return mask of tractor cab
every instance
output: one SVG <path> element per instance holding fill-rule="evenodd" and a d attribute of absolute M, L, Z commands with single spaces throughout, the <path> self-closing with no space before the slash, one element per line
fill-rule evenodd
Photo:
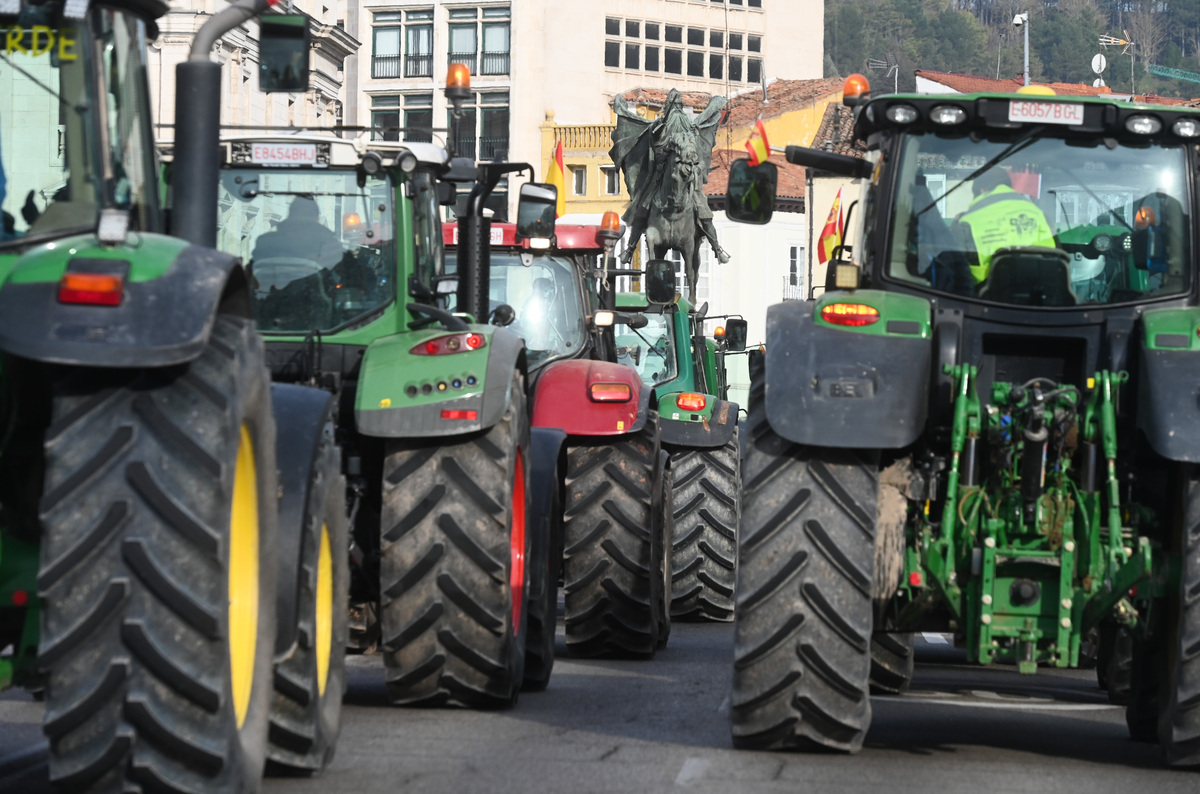
<path fill-rule="evenodd" d="M 226 156 L 220 179 L 218 248 L 239 256 L 245 264 L 253 289 L 255 314 L 262 332 L 269 334 L 330 334 L 367 323 L 397 302 L 398 288 L 402 302 L 411 288 L 405 272 L 428 293 L 442 272 L 441 236 L 437 185 L 439 173 L 447 164 L 446 152 L 433 144 L 372 142 L 367 152 L 354 142 L 321 133 L 279 136 L 239 136 L 222 141 Z"/>

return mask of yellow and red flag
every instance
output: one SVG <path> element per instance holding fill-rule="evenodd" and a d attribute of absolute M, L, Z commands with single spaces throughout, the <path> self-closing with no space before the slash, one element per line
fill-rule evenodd
<path fill-rule="evenodd" d="M 768 159 L 770 155 L 770 147 L 765 127 L 761 118 L 757 120 L 755 127 L 745 145 L 746 150 L 750 153 L 750 164 L 755 167 Z"/>
<path fill-rule="evenodd" d="M 562 217 L 565 213 L 565 170 L 563 162 L 563 145 L 561 140 L 557 142 L 546 180 L 548 184 L 555 185 L 557 189 L 557 198 L 556 217 Z"/>
<path fill-rule="evenodd" d="M 842 243 L 844 229 L 841 203 L 843 190 L 839 188 L 825 225 L 820 234 L 817 248 L 818 262 L 823 264 L 832 258 L 834 249 Z"/>

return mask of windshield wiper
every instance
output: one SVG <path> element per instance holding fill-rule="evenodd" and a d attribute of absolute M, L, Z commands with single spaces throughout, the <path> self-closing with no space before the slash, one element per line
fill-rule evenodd
<path fill-rule="evenodd" d="M 1048 128 L 1043 126 L 1033 128 L 1025 135 L 1014 141 L 997 155 L 985 163 L 918 212 L 913 217 L 918 217 L 934 207 L 964 184 L 974 181 L 977 177 L 1007 158 L 1026 148 L 1044 135 Z"/>

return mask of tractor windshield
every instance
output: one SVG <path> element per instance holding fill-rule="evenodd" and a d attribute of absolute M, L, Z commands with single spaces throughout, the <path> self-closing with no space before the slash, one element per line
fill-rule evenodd
<path fill-rule="evenodd" d="M 19 15 L 0 15 L 4 38 L 0 51 L 0 90 L 8 99 L 5 113 L 0 114 L 0 218 L 0 248 L 18 247 L 95 228 L 101 205 L 130 210 L 130 228 L 157 231 L 159 220 L 154 183 L 154 151 L 150 144 L 148 103 L 144 83 L 144 22 L 111 9 L 92 9 L 84 21 L 63 18 L 60 3 L 23 4 Z"/>
<path fill-rule="evenodd" d="M 955 295 L 1011 305 L 1049 307 L 1119 303 L 1182 293 L 1187 290 L 1191 211 L 1186 182 L 1186 158 L 1182 145 L 1151 143 L 1136 148 L 1120 145 L 1110 149 L 1099 139 L 1083 141 L 1035 127 L 1035 131 L 975 141 L 969 136 L 906 135 L 902 145 L 887 270 L 891 277 Z"/>
<path fill-rule="evenodd" d="M 227 168 L 222 171 L 219 201 L 218 248 L 241 258 L 250 276 L 254 295 L 254 312 L 263 333 L 307 333 L 314 330 L 332 331 L 376 311 L 393 299 L 396 262 L 391 183 L 384 177 L 368 177 L 360 189 L 353 169 L 269 168 Z"/>
<path fill-rule="evenodd" d="M 535 255 L 530 266 L 523 266 L 519 254 L 493 250 L 490 256 L 490 274 L 489 297 L 491 309 L 506 303 L 514 309 L 516 318 L 509 328 L 525 339 L 529 369 L 536 369 L 553 360 L 577 355 L 586 341 L 585 311 L 575 277 L 575 267 L 569 260 L 553 255 Z M 456 252 L 447 252 L 447 269 L 456 272 Z"/>
<path fill-rule="evenodd" d="M 617 347 L 618 363 L 630 365 L 637 369 L 644 383 L 653 386 L 674 379 L 678 374 L 676 348 L 673 333 L 673 316 L 666 312 L 646 312 L 641 315 L 647 319 L 647 325 L 636 329 L 620 322 L 614 326 L 615 342 Z"/>

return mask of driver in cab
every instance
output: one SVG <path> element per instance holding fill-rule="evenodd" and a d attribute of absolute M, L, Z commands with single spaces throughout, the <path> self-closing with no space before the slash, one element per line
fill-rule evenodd
<path fill-rule="evenodd" d="M 970 270 L 976 285 L 984 281 L 989 275 L 994 255 L 999 249 L 1016 246 L 1039 246 L 1052 248 L 1056 246 L 1051 226 L 1037 204 L 1025 194 L 1014 190 L 1008 171 L 999 167 L 993 167 L 977 177 L 972 186 L 974 198 L 966 211 L 956 220 L 954 227 L 963 243 L 963 250 L 976 253 L 970 263 Z"/>

